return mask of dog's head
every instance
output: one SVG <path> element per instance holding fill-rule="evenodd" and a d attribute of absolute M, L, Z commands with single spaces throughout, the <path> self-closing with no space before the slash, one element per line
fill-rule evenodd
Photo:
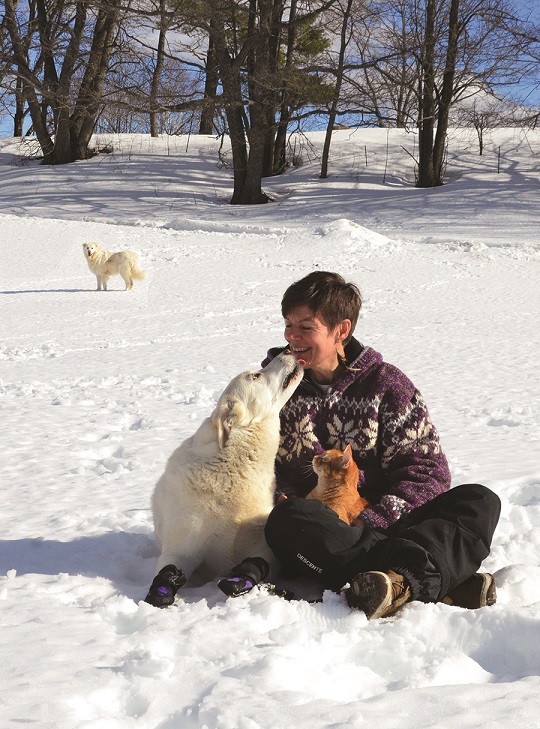
<path fill-rule="evenodd" d="M 225 389 L 220 397 L 216 408 L 212 416 L 212 420 L 218 431 L 219 448 L 223 448 L 234 427 L 245 427 L 263 420 L 272 415 L 277 415 L 299 385 L 303 375 L 303 368 L 296 362 L 296 358 L 289 353 L 282 353 L 276 357 L 262 370 L 244 372 L 234 378 Z"/>
<path fill-rule="evenodd" d="M 82 243 L 83 250 L 85 257 L 90 259 L 99 249 L 99 246 L 95 243 L 84 243 L 83 245 Z"/>

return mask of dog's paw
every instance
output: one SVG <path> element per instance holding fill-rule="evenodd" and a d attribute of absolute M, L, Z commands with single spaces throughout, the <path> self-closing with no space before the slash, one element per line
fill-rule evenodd
<path fill-rule="evenodd" d="M 164 608 L 173 604 L 175 597 L 175 592 L 168 587 L 163 585 L 156 588 L 151 587 L 144 601 L 155 607 Z"/>
<path fill-rule="evenodd" d="M 173 603 L 175 598 L 176 593 L 182 586 L 186 584 L 187 580 L 183 572 L 171 564 L 161 569 L 154 579 L 147 595 L 144 601 L 156 607 L 161 608 L 167 607 Z"/>
<path fill-rule="evenodd" d="M 229 597 L 236 597 L 247 593 L 252 590 L 255 585 L 249 578 L 236 576 L 234 577 L 229 577 L 221 579 L 218 583 L 218 587 L 223 593 Z"/>

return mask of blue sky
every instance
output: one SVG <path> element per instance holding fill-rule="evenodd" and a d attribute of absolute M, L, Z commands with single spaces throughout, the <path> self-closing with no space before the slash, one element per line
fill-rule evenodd
<path fill-rule="evenodd" d="M 530 13 L 530 18 L 532 21 L 540 24 L 540 4 L 539 0 L 513 0 L 517 8 L 524 13 Z M 540 67 L 537 76 L 537 82 L 524 83 L 521 87 L 525 95 L 527 95 L 527 102 L 533 105 L 540 105 Z"/>
<path fill-rule="evenodd" d="M 535 80 L 526 81 L 510 90 L 510 94 L 513 98 L 517 98 L 532 106 L 540 106 L 540 67 Z M 530 13 L 530 19 L 540 24 L 540 4 L 539 0 L 513 0 L 515 7 L 525 15 Z M 0 137 L 12 136 L 13 131 L 13 123 L 10 117 L 5 115 L 0 110 Z"/>

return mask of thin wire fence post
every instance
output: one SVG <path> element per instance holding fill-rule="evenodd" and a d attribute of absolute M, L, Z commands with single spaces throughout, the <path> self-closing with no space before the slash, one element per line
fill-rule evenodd
<path fill-rule="evenodd" d="M 385 181 L 386 177 L 388 160 L 389 146 L 389 130 L 387 127 L 386 151 L 385 164 L 383 179 L 383 184 Z"/>

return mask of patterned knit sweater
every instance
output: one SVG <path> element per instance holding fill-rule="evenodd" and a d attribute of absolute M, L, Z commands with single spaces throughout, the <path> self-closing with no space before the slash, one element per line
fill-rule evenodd
<path fill-rule="evenodd" d="M 447 461 L 440 447 L 438 434 L 430 419 L 425 402 L 410 380 L 397 368 L 384 362 L 381 355 L 353 338 L 344 351 L 349 369 L 324 392 L 311 379 L 307 370 L 302 382 L 281 412 L 281 439 L 276 461 L 277 491 L 290 496 L 304 496 L 315 486 L 317 478 L 311 466 L 313 457 L 330 448 L 344 449 L 349 442 L 360 471 L 359 492 L 371 503 L 360 516 L 369 527 L 385 529 L 406 514 L 450 488 L 450 476 Z M 269 363 L 283 348 L 270 349 L 264 364 Z"/>

